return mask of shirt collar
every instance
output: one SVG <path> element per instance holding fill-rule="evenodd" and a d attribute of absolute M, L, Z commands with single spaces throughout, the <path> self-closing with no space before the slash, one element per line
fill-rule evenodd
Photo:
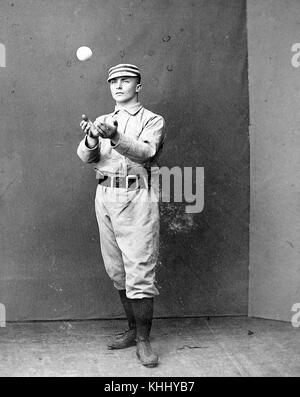
<path fill-rule="evenodd" d="M 125 111 L 131 115 L 133 115 L 137 114 L 142 107 L 141 103 L 139 102 L 136 103 L 126 108 L 120 107 L 117 105 L 116 104 L 114 113 L 115 114 L 122 110 Z"/>

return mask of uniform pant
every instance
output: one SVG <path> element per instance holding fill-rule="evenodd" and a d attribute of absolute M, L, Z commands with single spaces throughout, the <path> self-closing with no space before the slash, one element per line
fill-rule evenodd
<path fill-rule="evenodd" d="M 123 188 L 119 188 L 103 186 L 100 183 L 97 187 L 95 202 L 95 209 L 99 230 L 101 251 L 106 271 L 117 289 L 126 289 L 127 298 L 134 299 L 148 298 L 159 294 L 155 284 L 155 269 L 158 257 L 159 243 L 159 213 L 158 202 L 151 199 L 150 191 L 146 189 L 140 189 L 130 190 Z"/>

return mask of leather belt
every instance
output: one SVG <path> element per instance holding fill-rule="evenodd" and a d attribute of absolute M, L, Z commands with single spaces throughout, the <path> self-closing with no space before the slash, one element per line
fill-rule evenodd
<path fill-rule="evenodd" d="M 135 190 L 139 188 L 142 188 L 147 189 L 148 187 L 147 181 L 142 177 L 137 176 L 139 175 L 128 175 L 123 177 L 117 176 L 104 176 L 104 178 L 100 179 L 99 178 L 98 184 L 100 184 L 104 186 L 115 188 L 125 188 L 131 190 Z"/>

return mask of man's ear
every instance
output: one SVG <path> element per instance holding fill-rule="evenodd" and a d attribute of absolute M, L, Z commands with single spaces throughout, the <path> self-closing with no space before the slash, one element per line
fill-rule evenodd
<path fill-rule="evenodd" d="M 142 88 L 142 83 L 141 85 L 140 83 L 136 85 L 136 92 L 139 92 Z"/>

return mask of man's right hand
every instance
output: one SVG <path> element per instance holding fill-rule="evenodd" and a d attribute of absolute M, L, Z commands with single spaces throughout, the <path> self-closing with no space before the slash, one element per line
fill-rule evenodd
<path fill-rule="evenodd" d="M 95 125 L 89 120 L 87 116 L 83 115 L 82 116 L 82 121 L 80 122 L 80 126 L 83 132 L 89 136 L 90 137 L 96 139 L 100 136 L 100 134 L 97 129 Z"/>

